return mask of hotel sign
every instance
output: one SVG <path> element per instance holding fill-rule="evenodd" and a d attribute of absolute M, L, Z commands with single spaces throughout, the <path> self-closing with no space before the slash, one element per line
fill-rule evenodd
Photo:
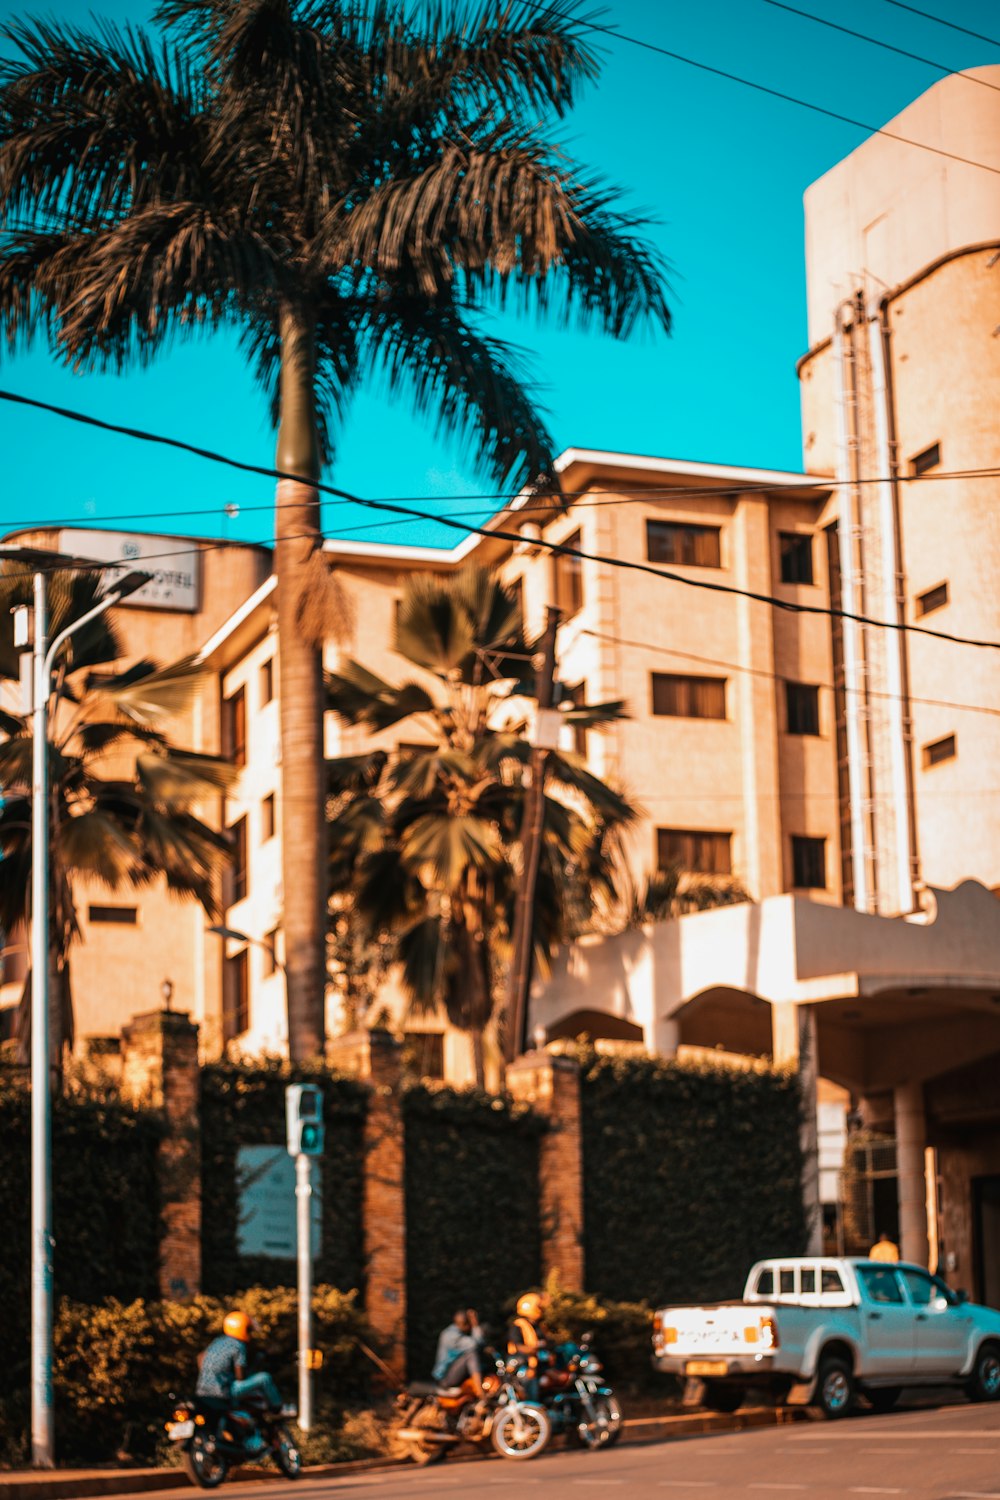
<path fill-rule="evenodd" d="M 199 606 L 200 560 L 199 549 L 186 539 L 168 536 L 154 536 L 85 529 L 64 530 L 60 531 L 59 550 L 71 555 L 116 564 L 105 571 L 108 588 L 128 572 L 138 569 L 152 574 L 150 582 L 123 601 L 123 607 L 134 606 L 195 613 Z"/>

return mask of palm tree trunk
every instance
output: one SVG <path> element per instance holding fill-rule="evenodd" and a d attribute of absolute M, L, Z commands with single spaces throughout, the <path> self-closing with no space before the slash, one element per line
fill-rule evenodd
<path fill-rule="evenodd" d="M 303 600 L 310 583 L 310 564 L 322 545 L 318 482 L 320 463 L 315 417 L 313 346 L 307 322 L 296 310 L 288 308 L 282 318 L 281 412 L 276 467 L 298 477 L 277 482 L 275 567 L 277 574 L 278 649 L 283 797 L 281 813 L 286 987 L 289 1053 L 294 1062 L 322 1056 L 324 1048 L 326 896 L 326 838 L 323 735 L 324 703 L 321 648 L 307 640 L 300 627 Z"/>
<path fill-rule="evenodd" d="M 471 1033 L 472 1050 L 476 1085 L 480 1090 L 485 1090 L 486 1084 L 485 1071 L 483 1031 L 475 1028 Z"/>

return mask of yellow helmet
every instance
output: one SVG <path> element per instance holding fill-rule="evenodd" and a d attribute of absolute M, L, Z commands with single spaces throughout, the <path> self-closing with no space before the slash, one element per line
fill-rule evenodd
<path fill-rule="evenodd" d="M 252 1319 L 243 1311 L 231 1311 L 225 1315 L 223 1322 L 223 1334 L 245 1343 L 250 1337 L 252 1325 Z"/>
<path fill-rule="evenodd" d="M 527 1319 L 532 1322 L 540 1321 L 543 1311 L 543 1304 L 541 1296 L 536 1293 L 529 1293 L 520 1297 L 517 1303 L 517 1315 Z"/>

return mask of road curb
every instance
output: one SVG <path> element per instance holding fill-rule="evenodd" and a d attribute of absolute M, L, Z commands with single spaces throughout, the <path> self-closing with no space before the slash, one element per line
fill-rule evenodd
<path fill-rule="evenodd" d="M 62 1473 L 22 1472 L 0 1480 L 0 1500 L 88 1500 L 93 1497 L 173 1490 L 184 1487 L 185 1479 L 181 1469 L 82 1470 Z M 800 1419 L 800 1413 L 789 1409 L 752 1408 L 732 1414 L 702 1412 L 626 1419 L 622 1441 L 632 1445 L 700 1435 L 774 1426 Z M 310 1466 L 303 1470 L 303 1478 L 322 1479 L 405 1466 L 405 1460 L 378 1457 L 333 1464 Z M 254 1468 L 236 1472 L 239 1482 L 264 1482 L 279 1477 L 271 1471 Z M 483 1455 L 471 1454 L 453 1457 L 452 1463 L 480 1459 Z"/>

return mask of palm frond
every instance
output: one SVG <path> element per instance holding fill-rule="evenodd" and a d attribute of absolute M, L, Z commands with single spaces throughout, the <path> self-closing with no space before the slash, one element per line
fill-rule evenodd
<path fill-rule="evenodd" d="M 374 732 L 389 728 L 411 715 L 431 712 L 435 709 L 434 701 L 422 686 L 413 682 L 394 687 L 354 661 L 348 660 L 342 664 L 339 672 L 326 674 L 327 706 L 338 714 L 349 724 L 366 726 Z"/>
<path fill-rule="evenodd" d="M 470 868 L 484 872 L 492 870 L 498 865 L 502 857 L 496 833 L 487 822 L 474 816 L 440 816 L 428 815 L 417 819 L 404 830 L 400 842 L 402 851 L 409 865 L 428 867 L 432 884 L 444 890 L 454 890 L 461 882 Z"/>
<path fill-rule="evenodd" d="M 86 686 L 91 692 L 98 693 L 115 707 L 119 713 L 140 726 L 154 729 L 168 721 L 180 717 L 189 709 L 198 693 L 209 679 L 208 669 L 194 656 L 188 656 L 162 669 L 147 661 L 140 662 L 119 673 L 90 675 Z"/>

